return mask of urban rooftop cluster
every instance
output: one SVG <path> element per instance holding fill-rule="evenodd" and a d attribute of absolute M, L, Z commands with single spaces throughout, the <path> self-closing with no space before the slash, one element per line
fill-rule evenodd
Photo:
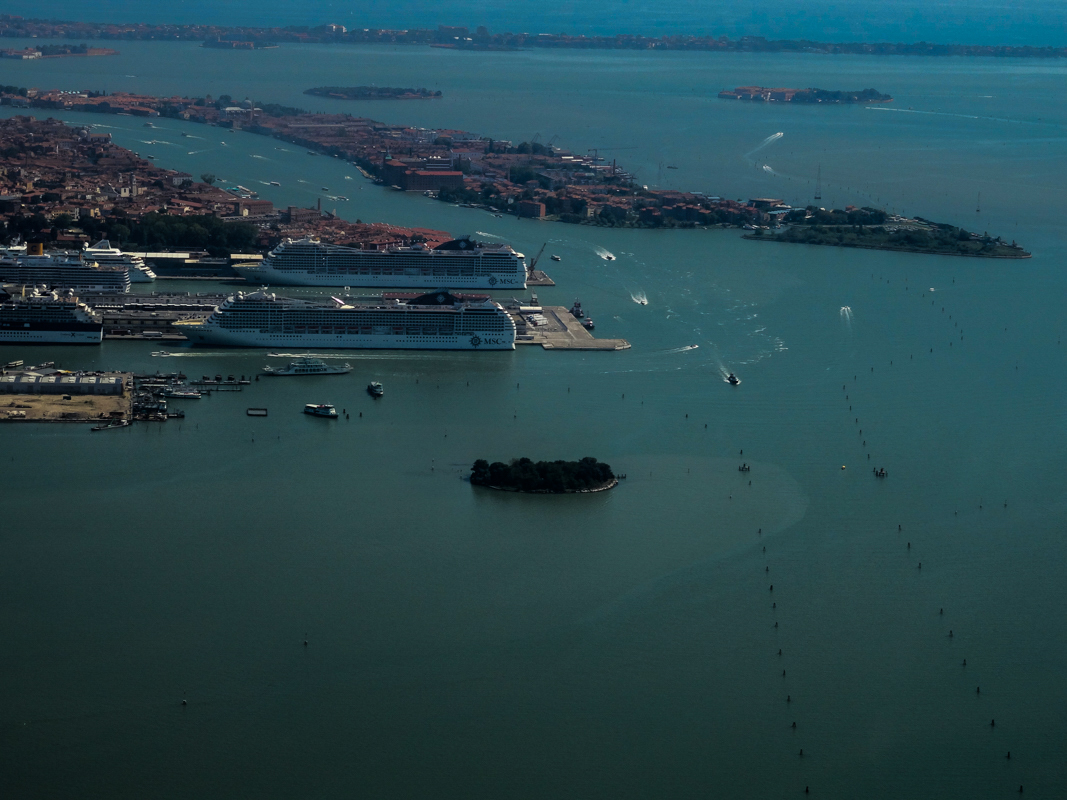
<path fill-rule="evenodd" d="M 122 242 L 141 238 L 140 244 L 207 247 L 229 243 L 268 248 L 287 237 L 318 236 L 324 240 L 372 249 L 417 242 L 441 242 L 451 238 L 446 232 L 376 223 L 348 222 L 322 210 L 291 207 L 279 213 L 269 201 L 255 198 L 253 193 L 228 191 L 182 172 L 158 168 L 150 161 L 112 142 L 110 134 L 94 132 L 89 126 L 69 126 L 58 120 L 18 116 L 0 121 L 0 220 L 4 233 L 69 246 L 79 244 L 101 234 Z"/>
<path fill-rule="evenodd" d="M 378 181 L 402 190 L 429 192 L 446 201 L 486 207 L 519 216 L 615 226 L 686 226 L 715 224 L 740 225 L 767 222 L 766 210 L 755 205 L 697 193 L 651 189 L 636 183 L 630 173 L 594 153 L 578 154 L 547 144 L 497 140 L 461 130 L 416 128 L 342 114 L 309 113 L 299 109 L 269 104 L 258 106 L 251 100 L 236 102 L 229 96 L 197 98 L 30 90 L 26 96 L 0 93 L 0 101 L 40 108 L 127 114 L 149 118 L 163 116 L 262 134 L 351 162 Z M 252 216 L 269 213 L 248 200 L 237 212 Z"/>

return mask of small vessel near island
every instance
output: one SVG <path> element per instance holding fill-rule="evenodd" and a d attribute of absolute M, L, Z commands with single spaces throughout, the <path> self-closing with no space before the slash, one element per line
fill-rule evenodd
<path fill-rule="evenodd" d="M 344 374 L 352 371 L 353 367 L 347 363 L 342 366 L 329 365 L 320 359 L 309 357 L 302 357 L 290 362 L 285 368 L 276 368 L 269 366 L 265 366 L 261 374 L 271 376 L 315 375 Z"/>
<path fill-rule="evenodd" d="M 735 374 L 731 373 L 724 380 L 734 386 L 740 385 L 741 380 L 737 378 Z"/>
<path fill-rule="evenodd" d="M 165 388 L 160 392 L 161 396 L 174 399 L 201 399 L 202 395 L 200 391 L 182 386 L 174 386 Z"/>
<path fill-rule="evenodd" d="M 378 398 L 384 396 L 384 389 L 381 383 L 376 381 L 373 381 L 368 385 L 367 390 L 372 397 Z"/>
<path fill-rule="evenodd" d="M 94 426 L 90 430 L 94 432 L 128 427 L 130 423 L 125 418 L 120 420 L 117 420 L 104 425 Z"/>
<path fill-rule="evenodd" d="M 309 415 L 330 418 L 338 418 L 338 413 L 332 404 L 306 404 L 304 408 L 304 413 Z"/>

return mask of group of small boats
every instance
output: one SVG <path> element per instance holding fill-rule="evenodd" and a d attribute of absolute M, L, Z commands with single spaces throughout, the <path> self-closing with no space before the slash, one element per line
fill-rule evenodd
<path fill-rule="evenodd" d="M 330 365 L 321 359 L 308 356 L 300 356 L 281 369 L 266 365 L 260 375 L 274 377 L 346 374 L 353 371 L 353 366 L 348 363 L 342 365 Z M 339 414 L 333 404 L 323 403 L 307 403 L 304 408 L 304 413 L 313 416 L 329 418 L 338 418 Z M 367 387 L 367 392 L 373 397 L 378 398 L 384 396 L 384 389 L 381 383 L 377 381 L 371 381 Z"/>

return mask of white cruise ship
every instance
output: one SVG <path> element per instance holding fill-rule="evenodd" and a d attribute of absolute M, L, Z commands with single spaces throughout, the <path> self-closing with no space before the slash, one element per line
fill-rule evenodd
<path fill-rule="evenodd" d="M 66 253 L 45 254 L 39 244 L 29 244 L 26 255 L 16 255 L 9 253 L 0 257 L 0 282 L 32 286 L 44 286 L 57 289 L 70 289 L 78 293 L 90 292 L 128 293 L 130 288 L 129 268 L 125 265 L 102 267 L 93 262 L 83 260 L 80 256 Z"/>
<path fill-rule="evenodd" d="M 235 265 L 235 269 L 250 282 L 260 284 L 310 286 L 398 288 L 418 288 L 429 290 L 445 285 L 458 289 L 525 288 L 527 271 L 524 256 L 505 244 L 484 244 L 463 237 L 432 248 L 419 244 L 382 250 L 363 250 L 324 243 L 312 237 L 299 240 L 287 239 L 272 250 L 259 264 Z"/>
<path fill-rule="evenodd" d="M 131 283 L 137 283 L 152 282 L 156 280 L 156 275 L 140 256 L 124 253 L 121 249 L 111 247 L 109 240 L 105 239 L 83 249 L 82 254 L 83 260 L 96 263 L 100 266 L 124 266 L 128 268 Z"/>
<path fill-rule="evenodd" d="M 205 320 L 177 321 L 174 328 L 185 334 L 193 345 L 257 347 L 376 349 L 510 350 L 515 348 L 515 328 L 513 320 L 502 307 L 485 296 L 464 297 L 442 290 L 404 300 L 379 296 L 342 301 L 334 297 L 326 303 L 284 298 L 262 290 L 250 294 L 239 293 L 228 298 Z"/>
<path fill-rule="evenodd" d="M 102 340 L 103 322 L 83 303 L 79 302 L 72 291 L 58 292 L 48 292 L 24 289 L 21 294 L 9 295 L 0 288 L 0 343 L 47 344 L 100 344 Z"/>

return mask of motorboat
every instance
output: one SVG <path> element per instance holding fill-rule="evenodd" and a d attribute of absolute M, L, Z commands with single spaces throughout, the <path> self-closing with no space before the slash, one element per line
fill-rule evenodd
<path fill-rule="evenodd" d="M 561 261 L 561 257 L 559 255 L 553 254 L 550 256 L 550 260 L 558 262 Z"/>
<path fill-rule="evenodd" d="M 302 357 L 290 362 L 285 368 L 276 368 L 269 366 L 265 366 L 261 374 L 269 376 L 327 375 L 332 374 L 345 374 L 352 371 L 353 367 L 346 362 L 343 366 L 329 365 L 320 359 L 308 357 Z"/>
<path fill-rule="evenodd" d="M 726 381 L 732 385 L 735 386 L 739 385 L 741 381 L 732 372 L 727 376 Z"/>
<path fill-rule="evenodd" d="M 384 388 L 380 382 L 374 381 L 369 384 L 367 388 L 368 393 L 373 397 L 377 398 L 384 396 Z"/>
<path fill-rule="evenodd" d="M 592 331 L 595 327 L 593 320 L 590 318 L 586 318 L 582 323 L 583 327 L 588 330 Z"/>
<path fill-rule="evenodd" d="M 167 387 L 160 392 L 161 396 L 169 398 L 180 399 L 201 399 L 202 395 L 200 391 L 193 389 L 182 387 Z"/>
<path fill-rule="evenodd" d="M 304 408 L 304 413 L 315 416 L 330 418 L 338 418 L 338 413 L 332 404 L 306 404 Z"/>

